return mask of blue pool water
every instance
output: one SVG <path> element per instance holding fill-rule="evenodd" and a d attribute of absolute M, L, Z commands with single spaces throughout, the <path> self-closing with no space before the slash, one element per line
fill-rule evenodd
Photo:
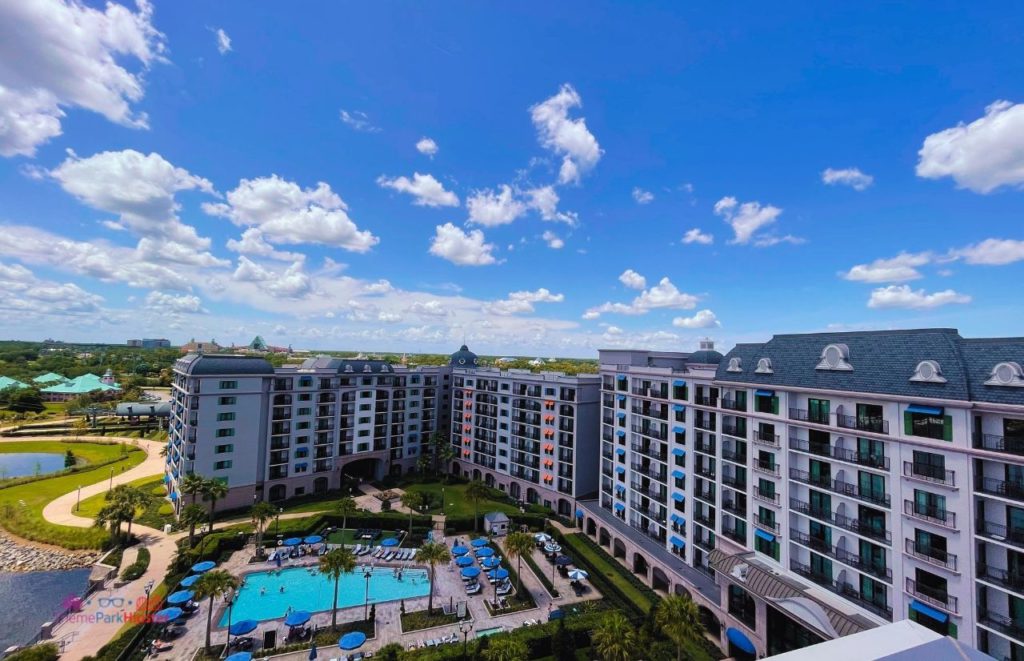
<path fill-rule="evenodd" d="M 312 575 L 307 567 L 285 568 L 277 576 L 272 572 L 258 572 L 247 575 L 231 611 L 231 620 L 235 622 L 246 619 L 261 621 L 284 617 L 289 608 L 314 612 L 331 610 L 334 585 L 332 580 L 319 573 Z M 369 600 L 371 604 L 426 596 L 430 590 L 426 569 L 410 569 L 403 571 L 403 580 L 395 579 L 392 569 L 379 568 L 373 570 L 369 583 Z M 341 577 L 338 590 L 338 609 L 364 605 L 366 582 L 363 571 L 357 570 Z M 219 626 L 227 626 L 229 612 L 225 611 Z"/>
<path fill-rule="evenodd" d="M 0 453 L 0 479 L 4 479 L 31 475 L 53 473 L 64 469 L 65 455 L 46 453 Z"/>

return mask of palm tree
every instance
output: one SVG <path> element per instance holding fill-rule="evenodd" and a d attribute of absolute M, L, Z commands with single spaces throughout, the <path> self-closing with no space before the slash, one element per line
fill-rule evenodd
<path fill-rule="evenodd" d="M 189 532 L 188 540 L 190 549 L 194 544 L 195 527 L 207 519 L 207 512 L 202 506 L 195 504 L 191 504 L 184 507 L 179 515 L 179 523 L 184 526 L 188 526 Z"/>
<path fill-rule="evenodd" d="M 256 547 L 257 557 L 262 557 L 263 553 L 263 536 L 267 525 L 269 521 L 276 513 L 276 509 L 268 503 L 262 501 L 253 505 L 251 512 L 251 519 L 256 532 Z"/>
<path fill-rule="evenodd" d="M 593 647 L 603 661 L 632 661 L 638 657 L 636 629 L 622 613 L 615 611 L 605 616 L 601 623 L 591 634 L 591 639 Z"/>
<path fill-rule="evenodd" d="M 409 525 L 408 534 L 411 539 L 412 531 L 413 517 L 417 510 L 424 505 L 425 500 L 423 492 L 405 491 L 401 497 L 401 502 L 409 511 Z"/>
<path fill-rule="evenodd" d="M 127 520 L 134 515 L 134 507 L 123 501 L 110 501 L 99 510 L 94 519 L 94 525 L 98 527 L 108 527 L 113 538 L 120 538 L 121 525 Z"/>
<path fill-rule="evenodd" d="M 352 572 L 357 564 L 354 554 L 344 546 L 330 551 L 319 558 L 319 571 L 334 580 L 334 595 L 332 605 L 332 628 L 336 628 L 337 600 L 340 577 L 344 574 Z"/>
<path fill-rule="evenodd" d="M 487 661 L 517 661 L 528 658 L 529 652 L 528 648 L 525 642 L 515 637 L 506 636 L 493 641 L 483 653 L 483 658 Z"/>
<path fill-rule="evenodd" d="M 127 515 L 124 520 L 128 523 L 127 538 L 131 538 L 131 527 L 138 510 L 147 507 L 153 500 L 152 495 L 138 488 L 125 484 L 115 487 L 107 493 L 106 498 L 108 502 L 124 504 L 123 512 Z"/>
<path fill-rule="evenodd" d="M 702 626 L 700 622 L 698 608 L 689 596 L 679 595 L 670 595 L 662 600 L 656 610 L 656 622 L 659 628 L 676 644 L 677 652 L 677 661 L 682 661 L 684 646 L 687 642 L 697 641 L 701 636 Z"/>
<path fill-rule="evenodd" d="M 441 543 L 429 542 L 421 546 L 417 551 L 415 558 L 417 562 L 428 564 L 430 568 L 430 579 L 428 603 L 428 615 L 432 614 L 432 601 L 434 589 L 436 564 L 449 560 L 450 554 L 447 545 Z"/>
<path fill-rule="evenodd" d="M 240 586 L 240 581 L 225 570 L 213 570 L 203 574 L 195 583 L 192 588 L 195 597 L 200 600 L 205 598 L 209 599 L 205 643 L 205 649 L 208 653 L 211 646 L 211 630 L 214 598 L 226 595 Z"/>
<path fill-rule="evenodd" d="M 183 478 L 179 484 L 179 489 L 182 493 L 192 495 L 192 504 L 196 504 L 197 495 L 202 492 L 206 481 L 202 476 L 192 473 L 190 473 Z"/>
<path fill-rule="evenodd" d="M 531 553 L 534 547 L 534 539 L 530 534 L 522 532 L 512 532 L 506 537 L 504 545 L 507 555 L 517 559 L 517 594 L 521 592 L 521 567 L 522 557 Z"/>
<path fill-rule="evenodd" d="M 216 505 L 217 501 L 227 496 L 228 492 L 228 487 L 223 481 L 216 479 L 204 480 L 204 485 L 202 489 L 202 496 L 204 500 L 209 500 L 211 504 L 209 514 L 209 532 L 213 532 L 213 524 Z"/>
<path fill-rule="evenodd" d="M 347 528 L 347 517 L 355 514 L 359 509 L 355 500 L 350 497 L 342 497 L 335 506 L 336 511 L 341 515 L 343 520 L 342 531 L 344 532 Z"/>
<path fill-rule="evenodd" d="M 441 450 L 444 445 L 450 445 L 441 433 L 435 430 L 429 437 L 429 443 L 431 450 L 431 459 L 433 463 L 433 468 L 435 473 L 439 472 L 441 457 Z"/>
<path fill-rule="evenodd" d="M 456 456 L 455 450 L 449 441 L 442 444 L 439 455 L 442 463 L 446 466 L 450 466 L 451 463 Z M 444 482 L 447 483 L 449 480 L 450 471 L 446 469 L 442 473 Z"/>
<path fill-rule="evenodd" d="M 473 501 L 474 505 L 474 532 L 477 532 L 479 528 L 479 501 L 485 498 L 489 495 L 490 491 L 484 483 L 478 480 L 474 480 L 467 485 L 465 491 L 465 496 Z"/>

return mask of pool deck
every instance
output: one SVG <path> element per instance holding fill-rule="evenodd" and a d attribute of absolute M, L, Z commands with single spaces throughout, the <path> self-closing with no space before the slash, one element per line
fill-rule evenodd
<path fill-rule="evenodd" d="M 600 594 L 592 588 L 579 598 L 569 589 L 568 580 L 555 572 L 555 584 L 561 596 L 553 600 L 528 565 L 523 561 L 521 574 L 523 589 L 530 592 L 538 606 L 532 609 L 494 616 L 488 614 L 483 602 L 494 595 L 484 584 L 484 589 L 478 595 L 466 596 L 458 568 L 454 564 L 440 565 L 436 568 L 434 591 L 434 609 L 453 602 L 465 601 L 475 630 L 499 627 L 509 630 L 523 626 L 529 619 L 546 622 L 549 611 L 578 602 L 600 598 Z M 386 644 L 396 642 L 407 648 L 433 638 L 440 638 L 454 633 L 463 640 L 456 624 L 408 633 L 401 632 L 399 601 L 376 603 L 377 635 L 361 647 L 357 652 L 375 651 Z M 186 633 L 174 640 L 172 649 L 149 658 L 181 660 L 192 658 L 196 650 L 204 644 L 207 605 L 204 601 L 197 613 L 190 618 Z M 248 563 L 247 559 L 255 552 L 251 546 L 234 554 L 230 560 L 220 567 L 237 576 L 268 569 L 266 563 Z M 265 631 L 277 630 L 279 643 L 287 631 L 282 619 L 263 621 L 256 630 L 248 635 L 261 642 Z M 222 644 L 226 641 L 226 629 L 216 627 L 224 608 L 222 601 L 214 604 L 213 645 Z M 256 658 L 272 657 L 286 661 L 308 661 L 308 650 L 277 655 L 254 652 Z M 363 606 L 338 609 L 338 623 L 363 619 Z M 330 627 L 331 611 L 313 613 L 310 625 L 320 628 Z M 428 596 L 405 600 L 406 611 L 410 612 L 427 609 Z M 320 648 L 318 657 L 326 661 L 341 657 L 343 653 L 336 647 L 330 649 Z M 316 556 L 307 556 L 283 566 L 309 566 L 316 563 Z M 541 569 L 549 569 L 550 565 L 539 550 L 535 550 L 534 558 Z M 467 536 L 444 538 L 450 549 L 458 538 L 467 543 Z M 502 554 L 505 566 L 514 565 Z M 377 562 L 378 567 L 399 566 Z M 364 556 L 360 565 L 372 562 Z M 496 538 L 495 543 L 501 546 L 501 538 Z"/>

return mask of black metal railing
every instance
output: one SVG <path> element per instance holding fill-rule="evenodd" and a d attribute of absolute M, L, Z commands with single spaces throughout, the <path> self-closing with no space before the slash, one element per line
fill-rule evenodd
<path fill-rule="evenodd" d="M 777 534 L 780 534 L 780 526 L 777 521 L 764 518 L 759 515 L 754 518 L 754 524 L 761 528 L 771 531 Z"/>
<path fill-rule="evenodd" d="M 893 614 L 892 608 L 884 602 L 884 596 L 882 603 L 864 598 L 860 591 L 849 584 L 842 581 L 834 580 L 829 576 L 813 570 L 810 566 L 791 560 L 790 565 L 792 571 L 826 588 L 891 621 Z"/>
<path fill-rule="evenodd" d="M 753 492 L 753 497 L 757 499 L 777 505 L 780 505 L 780 496 L 778 492 L 770 492 L 762 490 L 759 486 L 755 486 Z"/>
<path fill-rule="evenodd" d="M 890 459 L 886 456 L 862 452 L 852 449 L 823 444 L 819 445 L 812 445 L 806 440 L 795 437 L 789 437 L 789 448 L 791 449 L 816 455 L 829 457 L 872 468 L 889 470 L 890 466 Z"/>
<path fill-rule="evenodd" d="M 1024 575 L 1003 569 L 992 567 L 984 563 L 977 564 L 976 578 L 995 583 L 1012 590 L 1019 592 L 1024 592 Z"/>
<path fill-rule="evenodd" d="M 742 402 L 736 399 L 723 397 L 720 403 L 721 408 L 734 411 L 745 412 L 747 409 L 746 402 L 744 399 Z"/>
<path fill-rule="evenodd" d="M 1024 622 L 1019 622 L 1014 620 L 1006 615 L 996 613 L 992 611 L 979 609 L 978 617 L 979 622 L 1019 641 L 1024 642 Z"/>
<path fill-rule="evenodd" d="M 925 506 L 908 499 L 904 500 L 904 513 L 909 516 L 929 522 L 941 526 L 954 529 L 956 528 L 956 513 L 941 508 Z"/>
<path fill-rule="evenodd" d="M 905 578 L 905 589 L 909 593 L 929 604 L 948 611 L 954 614 L 958 613 L 958 597 L 949 595 L 947 591 L 918 583 L 914 579 Z"/>
<path fill-rule="evenodd" d="M 779 464 L 758 460 L 753 463 L 753 470 L 771 475 L 776 477 L 780 477 L 780 468 Z"/>
<path fill-rule="evenodd" d="M 976 520 L 976 533 L 987 538 L 1024 548 L 1024 529 L 1014 528 L 1009 528 L 1005 525 L 996 523 L 981 519 Z"/>
<path fill-rule="evenodd" d="M 955 487 L 955 471 L 941 468 L 930 464 L 918 463 L 910 461 L 903 461 L 903 472 L 904 476 L 916 478 L 952 487 Z"/>
<path fill-rule="evenodd" d="M 1019 455 L 1024 455 L 1024 438 L 1012 437 L 1007 437 L 991 434 L 981 434 L 975 433 L 972 438 L 974 448 Z"/>
<path fill-rule="evenodd" d="M 735 463 L 745 464 L 747 459 L 747 455 L 745 451 L 741 452 L 726 448 L 723 448 L 722 453 L 722 458 Z"/>
<path fill-rule="evenodd" d="M 863 521 L 837 513 L 825 508 L 813 507 L 809 503 L 795 498 L 790 498 L 790 508 L 798 513 L 827 522 L 844 529 L 866 537 L 891 544 L 891 532 L 884 527 L 874 524 L 868 520 Z"/>
<path fill-rule="evenodd" d="M 921 544 L 915 539 L 905 538 L 905 552 L 909 555 L 925 562 L 957 572 L 957 556 L 942 549 L 934 548 L 927 545 Z"/>
<path fill-rule="evenodd" d="M 777 449 L 780 448 L 780 435 L 762 430 L 754 430 L 753 439 L 754 442 L 770 446 Z"/>
<path fill-rule="evenodd" d="M 747 427 L 744 425 L 731 424 L 727 423 L 723 423 L 722 428 L 722 433 L 732 436 L 746 438 L 747 432 Z"/>
<path fill-rule="evenodd" d="M 879 416 L 853 416 L 836 414 L 837 427 L 882 434 L 889 434 L 889 426 L 888 421 Z"/>
<path fill-rule="evenodd" d="M 890 506 L 890 495 L 882 490 L 861 489 L 858 485 L 835 479 L 819 476 L 812 476 L 809 472 L 794 468 L 790 468 L 790 479 L 817 487 L 827 489 L 835 493 L 886 507 Z"/>
<path fill-rule="evenodd" d="M 1016 500 L 1024 500 L 1024 484 L 1014 481 L 1010 481 L 980 476 L 975 476 L 975 483 L 976 489 L 981 492 Z"/>
<path fill-rule="evenodd" d="M 862 558 L 858 555 L 801 531 L 790 528 L 790 539 L 820 553 L 879 578 L 891 581 L 892 577 L 892 570 L 882 564 L 871 562 Z"/>

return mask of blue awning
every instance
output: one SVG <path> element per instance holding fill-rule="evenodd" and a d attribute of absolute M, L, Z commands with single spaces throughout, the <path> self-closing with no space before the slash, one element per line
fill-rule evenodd
<path fill-rule="evenodd" d="M 624 511 L 626 506 L 621 503 L 615 503 L 614 505 L 614 509 L 618 511 Z"/>
<path fill-rule="evenodd" d="M 625 449 L 620 447 L 621 448 L 616 448 L 615 453 L 618 455 L 625 455 L 626 452 Z"/>
<path fill-rule="evenodd" d="M 626 395 L 620 394 L 616 398 L 620 401 L 625 401 L 626 399 Z"/>
<path fill-rule="evenodd" d="M 626 380 L 628 376 L 620 374 L 616 376 L 618 380 Z"/>
<path fill-rule="evenodd" d="M 171 491 L 170 494 L 170 498 L 173 502 L 174 501 L 178 500 L 178 495 L 176 491 Z"/>
<path fill-rule="evenodd" d="M 620 492 L 624 492 L 627 490 L 626 489 L 625 485 L 621 484 L 615 484 L 615 489 Z"/>
<path fill-rule="evenodd" d="M 686 522 L 684 517 L 678 514 L 673 513 L 670 518 L 673 522 L 683 526 Z"/>
<path fill-rule="evenodd" d="M 759 389 L 755 391 L 755 396 L 761 396 L 772 397 L 776 394 L 771 390 L 765 390 Z"/>
<path fill-rule="evenodd" d="M 730 642 L 744 652 L 751 655 L 756 654 L 756 649 L 754 645 L 744 633 L 738 629 L 734 628 L 728 628 L 726 632 L 727 637 Z"/>
<path fill-rule="evenodd" d="M 627 434 L 626 433 L 625 431 L 620 429 L 616 431 L 617 436 L 622 437 L 623 437 Z"/>
<path fill-rule="evenodd" d="M 616 414 L 618 418 L 625 418 L 626 414 L 625 412 L 620 411 Z"/>
<path fill-rule="evenodd" d="M 585 512 L 581 509 L 577 509 L 575 515 L 576 513 L 576 517 L 580 519 L 584 518 Z"/>
<path fill-rule="evenodd" d="M 910 603 L 910 608 L 942 623 L 945 623 L 948 619 L 948 615 L 917 600 L 912 600 Z"/>
<path fill-rule="evenodd" d="M 625 467 L 621 466 L 617 466 L 615 470 L 618 474 L 624 474 L 626 470 Z"/>
<path fill-rule="evenodd" d="M 678 412 L 685 411 L 685 406 L 680 404 L 674 404 L 673 406 L 673 410 Z"/>
<path fill-rule="evenodd" d="M 673 535 L 674 536 L 670 536 L 670 542 L 675 546 L 679 548 L 685 548 L 686 542 L 681 538 L 677 536 Z"/>
<path fill-rule="evenodd" d="M 676 433 L 684 433 L 684 428 L 681 426 L 674 426 L 673 428 L 673 432 Z"/>
<path fill-rule="evenodd" d="M 681 478 L 685 477 L 685 475 L 684 471 L 680 470 L 677 469 L 672 472 L 672 476 L 675 478 Z"/>
<path fill-rule="evenodd" d="M 681 493 L 673 493 L 672 496 L 673 500 L 677 501 L 678 502 L 682 502 L 685 500 L 685 496 Z"/>
<path fill-rule="evenodd" d="M 672 452 L 673 456 L 681 457 L 685 456 L 686 452 L 684 449 L 680 448 L 675 448 Z"/>
<path fill-rule="evenodd" d="M 760 538 L 768 542 L 775 542 L 775 536 L 771 534 L 759 529 L 755 529 L 755 535 Z"/>
<path fill-rule="evenodd" d="M 674 380 L 673 385 L 676 386 L 684 386 L 686 385 L 686 381 L 684 380 Z"/>
<path fill-rule="evenodd" d="M 909 413 L 916 413 L 936 416 L 940 416 L 944 414 L 944 409 L 940 407 L 935 407 L 920 405 L 909 405 L 906 410 Z"/>

